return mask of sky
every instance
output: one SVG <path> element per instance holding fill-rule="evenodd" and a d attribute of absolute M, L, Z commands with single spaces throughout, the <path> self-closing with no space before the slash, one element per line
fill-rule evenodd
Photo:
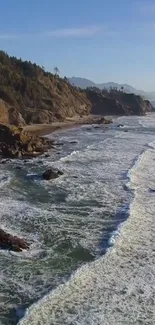
<path fill-rule="evenodd" d="M 43 0 L 0 0 L 1 11 L 0 20 L 0 49 L 4 50 L 10 55 L 20 57 L 24 60 L 29 60 L 45 67 L 45 69 L 52 72 L 55 66 L 59 68 L 61 76 L 73 77 L 71 76 L 84 77 L 98 83 L 107 82 L 111 81 L 121 83 L 127 83 L 139 89 L 150 91 L 155 91 L 155 0 Z"/>

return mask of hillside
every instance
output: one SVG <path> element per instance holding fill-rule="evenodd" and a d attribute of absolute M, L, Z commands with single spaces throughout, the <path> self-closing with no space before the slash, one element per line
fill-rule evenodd
<path fill-rule="evenodd" d="M 87 115 L 91 113 L 94 114 L 108 115 L 115 114 L 145 114 L 146 111 L 153 109 L 149 102 L 144 101 L 141 97 L 134 94 L 126 94 L 123 90 L 110 89 L 109 91 L 105 90 L 100 90 L 94 87 L 85 90 L 72 86 L 66 78 L 62 79 L 58 75 L 47 72 L 42 68 L 37 65 L 27 61 L 23 61 L 14 57 L 10 57 L 2 51 L 0 51 L 0 123 L 17 125 L 49 123 L 57 121 L 64 121 L 66 117 L 81 116 Z"/>
<path fill-rule="evenodd" d="M 108 91 L 109 90 L 100 90 L 96 88 L 87 88 L 85 91 L 90 101 L 92 106 L 91 110 L 92 114 L 107 115 L 145 115 L 145 113 L 153 110 L 153 106 L 152 105 L 148 100 L 144 100 L 141 96 L 133 94 L 133 93 L 128 94 L 124 92 L 121 90 L 112 89 Z"/>
<path fill-rule="evenodd" d="M 155 91 L 153 92 L 147 92 L 142 90 L 138 90 L 135 88 L 127 84 L 119 84 L 114 82 L 100 83 L 95 83 L 89 79 L 77 77 L 71 77 L 73 78 L 69 78 L 69 80 L 71 84 L 81 88 L 84 89 L 88 87 L 95 87 L 100 89 L 101 90 L 105 89 L 109 90 L 112 88 L 117 88 L 117 90 L 121 90 L 123 86 L 123 88 L 124 92 L 129 93 L 133 93 L 144 97 L 147 99 L 152 101 L 155 100 Z"/>
<path fill-rule="evenodd" d="M 71 117 L 77 114 L 88 114 L 90 110 L 90 104 L 85 93 L 71 86 L 66 80 L 62 79 L 57 75 L 44 71 L 44 69 L 30 62 L 23 61 L 14 57 L 10 57 L 2 51 L 0 51 L 0 121 L 6 123 L 6 122 L 15 124 L 15 120 L 21 121 L 22 124 L 24 119 L 26 123 L 49 123 L 57 119 L 62 120 L 66 117 Z"/>

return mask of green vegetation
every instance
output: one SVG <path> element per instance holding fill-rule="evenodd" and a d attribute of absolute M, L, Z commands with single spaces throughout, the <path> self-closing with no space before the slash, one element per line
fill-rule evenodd
<path fill-rule="evenodd" d="M 84 105 L 81 109 L 83 114 L 87 114 L 89 111 L 88 107 L 90 106 L 86 96 L 81 92 L 70 85 L 66 79 L 61 79 L 59 76 L 59 70 L 56 66 L 54 69 L 54 74 L 45 71 L 43 66 L 42 68 L 37 65 L 27 61 L 23 61 L 14 57 L 10 57 L 4 52 L 0 50 L 0 98 L 6 103 L 17 108 L 24 118 L 27 123 L 48 123 L 54 120 L 58 117 L 64 118 L 66 116 L 72 116 L 78 113 L 77 111 L 79 106 Z"/>
<path fill-rule="evenodd" d="M 105 114 L 139 114 L 145 114 L 145 110 L 151 110 L 152 108 L 150 103 L 145 101 L 141 97 L 134 94 L 125 94 L 123 87 L 118 91 L 117 88 L 100 90 L 96 88 L 89 88 L 85 90 L 72 86 L 66 77 L 60 79 L 58 66 L 54 68 L 54 73 L 46 72 L 44 67 L 40 67 L 34 63 L 22 60 L 15 57 L 10 57 L 4 52 L 0 50 L 0 122 L 3 123 L 21 125 L 25 123 L 29 124 L 34 123 L 50 123 L 57 120 L 63 121 L 66 117 L 72 117 L 76 115 L 82 116 L 91 113 L 104 115 Z"/>

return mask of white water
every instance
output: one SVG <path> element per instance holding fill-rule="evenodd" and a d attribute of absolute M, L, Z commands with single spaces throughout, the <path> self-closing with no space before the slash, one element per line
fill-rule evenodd
<path fill-rule="evenodd" d="M 94 173 L 94 187 L 91 183 L 80 185 L 76 180 L 67 198 L 68 202 L 81 200 L 83 196 L 90 200 L 95 193 L 99 202 L 104 199 L 110 211 L 117 213 L 117 208 L 129 203 L 132 197 L 122 190 L 127 181 L 127 187 L 133 192 L 134 198 L 130 205 L 129 217 L 111 239 L 114 246 L 102 257 L 78 269 L 66 283 L 60 286 L 28 310 L 24 319 L 19 322 L 20 325 L 101 325 L 141 325 L 155 325 L 155 202 L 155 193 L 150 191 L 155 189 L 155 144 L 154 140 L 155 116 L 141 118 L 121 118 L 120 121 L 129 127 L 130 131 L 126 133 L 118 131 L 113 138 L 109 138 L 100 145 L 97 158 L 93 145 L 86 149 L 83 153 L 77 152 L 66 158 L 57 161 L 57 166 L 65 169 L 68 174 L 82 173 L 83 178 L 88 177 Z M 88 246 L 94 243 L 91 233 L 85 227 L 81 230 Z M 70 182 L 67 177 L 58 181 L 61 187 L 64 181 L 67 189 L 71 186 Z M 93 218 L 98 217 L 99 208 L 92 213 Z M 133 167 L 127 175 L 127 170 L 133 163 Z M 143 129 L 139 129 L 138 121 L 143 125 Z M 94 165 L 96 169 L 95 174 Z"/>

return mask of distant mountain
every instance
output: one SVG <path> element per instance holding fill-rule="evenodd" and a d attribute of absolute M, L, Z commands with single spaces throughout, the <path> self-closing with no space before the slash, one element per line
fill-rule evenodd
<path fill-rule="evenodd" d="M 155 91 L 153 92 L 147 92 L 140 90 L 138 90 L 131 86 L 127 84 L 119 84 L 114 82 L 100 83 L 99 84 L 85 78 L 75 77 L 71 77 L 73 78 L 68 78 L 71 84 L 81 88 L 84 89 L 88 87 L 96 87 L 100 89 L 104 89 L 104 88 L 108 89 L 113 88 L 121 89 L 123 87 L 124 92 L 129 93 L 134 93 L 138 95 L 140 95 L 152 101 L 155 101 Z"/>

